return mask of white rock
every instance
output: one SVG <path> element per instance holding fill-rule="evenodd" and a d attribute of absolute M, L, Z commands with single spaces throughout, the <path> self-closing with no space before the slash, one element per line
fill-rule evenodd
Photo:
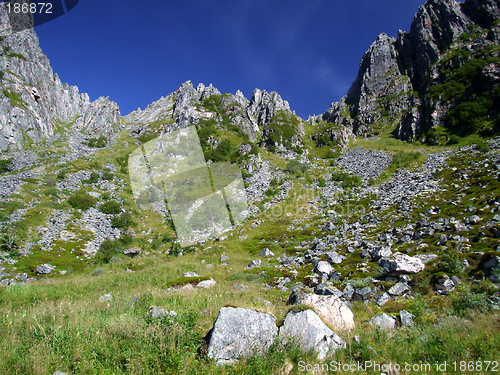
<path fill-rule="evenodd" d="M 199 283 L 197 285 L 198 288 L 202 288 L 207 289 L 211 288 L 216 285 L 217 282 L 212 278 L 209 279 L 211 280 L 206 280 L 202 281 Z"/>

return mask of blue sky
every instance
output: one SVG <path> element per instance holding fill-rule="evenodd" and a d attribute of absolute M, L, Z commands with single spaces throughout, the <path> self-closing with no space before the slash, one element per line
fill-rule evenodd
<path fill-rule="evenodd" d="M 92 100 L 100 96 L 108 96 L 119 104 L 123 116 L 139 107 L 143 109 L 150 103 L 174 91 L 185 81 L 192 80 L 195 86 L 201 82 L 207 85 L 211 83 L 222 92 L 235 93 L 239 88 L 248 99 L 255 88 L 278 92 L 301 117 L 322 113 L 345 94 L 356 77 L 361 57 L 380 32 L 396 37 L 399 28 L 408 32 L 413 17 L 424 0 L 206 0 L 151 0 L 142 2 L 129 0 L 80 0 L 79 4 L 65 15 L 35 28 L 43 50 L 63 82 L 79 86 L 81 92 L 88 92 Z"/>

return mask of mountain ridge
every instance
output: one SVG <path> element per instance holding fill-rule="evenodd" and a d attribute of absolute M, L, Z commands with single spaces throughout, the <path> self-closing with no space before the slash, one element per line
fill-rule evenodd
<path fill-rule="evenodd" d="M 495 46 L 498 30 L 495 22 L 500 16 L 500 3 L 495 0 L 466 0 L 463 4 L 453 0 L 430 0 L 421 6 L 414 18 L 409 33 L 400 32 L 397 38 L 392 38 L 382 33 L 364 55 L 361 61 L 358 75 L 348 92 L 339 102 L 332 103 L 331 108 L 318 118 L 325 121 L 350 127 L 356 135 L 368 135 L 377 133 L 380 123 L 400 123 L 393 134 L 397 138 L 413 142 L 420 135 L 433 128 L 445 126 L 448 103 L 428 100 L 425 96 L 426 92 L 440 80 L 444 79 L 435 65 L 442 59 L 450 46 L 475 27 L 483 27 L 487 33 L 482 37 L 483 43 Z M 499 63 L 495 63 L 494 72 L 500 71 Z M 498 49 L 493 52 L 498 57 Z M 497 109 L 493 117 L 498 117 Z M 464 65 L 466 61 L 457 65 Z"/>

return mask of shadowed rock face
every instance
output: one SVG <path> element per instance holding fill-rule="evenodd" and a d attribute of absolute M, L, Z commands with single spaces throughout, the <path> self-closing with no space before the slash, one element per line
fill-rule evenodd
<path fill-rule="evenodd" d="M 467 31 L 467 26 L 473 22 L 463 13 L 460 3 L 454 0 L 430 0 L 425 5 L 421 6 L 412 23 L 411 28 L 408 34 L 403 33 L 399 35 L 397 46 L 401 58 L 402 66 L 406 71 L 412 82 L 414 88 L 418 89 L 423 82 L 423 78 L 431 65 L 439 59 L 441 52 L 448 48 L 452 42 L 458 38 L 461 34 Z"/>
<path fill-rule="evenodd" d="M 9 149 L 21 149 L 24 143 L 38 142 L 54 134 L 54 125 L 55 121 L 66 122 L 75 121 L 76 130 L 81 130 L 92 136 L 98 136 L 103 135 L 107 138 L 112 138 L 116 133 L 120 116 L 118 105 L 106 98 L 101 98 L 91 103 L 88 94 L 80 94 L 77 87 L 62 83 L 57 75 L 53 73 L 49 60 L 40 49 L 38 39 L 34 31 L 30 28 L 13 34 L 4 2 L 0 6 L 0 34 L 3 38 L 0 42 L 0 69 L 3 73 L 2 80 L 3 92 L 0 92 L 0 152 Z"/>
<path fill-rule="evenodd" d="M 373 126 L 388 123 L 386 117 L 400 125 L 394 134 L 398 139 L 411 140 L 421 131 L 435 126 L 442 125 L 448 108 L 445 103 L 430 103 L 423 100 L 418 91 L 425 92 L 428 87 L 439 80 L 439 73 L 432 67 L 442 57 L 444 52 L 473 24 L 489 29 L 494 21 L 500 18 L 500 4 L 494 0 L 470 0 L 460 3 L 455 0 L 429 0 L 426 4 L 421 6 L 414 18 L 409 33 L 400 32 L 397 38 L 391 38 L 384 34 L 380 35 L 363 56 L 357 78 L 344 98 L 334 104 L 321 116 L 323 120 L 351 128 L 356 135 L 373 134 Z M 486 86 L 494 84 L 496 75 L 486 72 L 484 76 Z M 486 43 L 495 43 L 499 34 L 492 31 Z"/>

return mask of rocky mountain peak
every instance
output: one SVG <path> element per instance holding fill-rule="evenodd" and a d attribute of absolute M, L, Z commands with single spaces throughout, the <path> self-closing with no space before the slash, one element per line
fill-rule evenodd
<path fill-rule="evenodd" d="M 432 86 L 443 83 L 446 78 L 438 69 L 437 64 L 449 54 L 450 48 L 466 48 L 463 56 L 470 56 L 465 59 L 453 60 L 446 69 L 455 69 L 466 63 L 467 59 L 474 58 L 474 53 L 487 45 L 490 51 L 495 51 L 493 43 L 500 39 L 500 30 L 492 23 L 500 18 L 500 3 L 496 0 L 467 0 L 462 3 L 452 0 L 430 0 L 420 7 L 412 22 L 409 33 L 401 31 L 396 39 L 381 33 L 362 58 L 358 75 L 345 97 L 330 107 L 321 117 L 325 121 L 349 127 L 357 135 L 375 134 L 389 125 L 400 124 L 393 134 L 400 139 L 412 140 L 420 133 L 434 127 L 443 125 L 450 103 L 430 102 L 425 92 Z M 483 88 L 490 88 L 496 84 L 495 77 L 499 68 L 495 64 L 480 74 L 484 83 Z M 468 35 L 475 35 L 482 41 L 464 46 Z M 484 89 L 470 89 L 482 95 Z M 483 34 L 479 33 L 481 27 L 485 27 Z"/>
<path fill-rule="evenodd" d="M 289 103 L 281 98 L 281 97 L 278 93 L 273 91 L 269 93 L 265 90 L 255 89 L 252 96 L 248 109 L 249 115 L 256 119 L 258 125 L 263 126 L 270 123 L 271 119 L 281 110 L 289 112 L 290 108 Z"/>
<path fill-rule="evenodd" d="M 385 34 L 380 34 L 375 42 L 371 45 L 369 49 L 364 55 L 361 61 L 358 77 L 349 90 L 346 98 L 346 102 L 354 105 L 353 109 L 356 114 L 363 105 L 356 100 L 361 96 L 366 99 L 366 97 L 380 91 L 387 86 L 388 80 L 392 80 L 391 75 L 400 73 L 397 61 L 397 52 L 395 48 L 395 39 L 390 37 Z"/>

